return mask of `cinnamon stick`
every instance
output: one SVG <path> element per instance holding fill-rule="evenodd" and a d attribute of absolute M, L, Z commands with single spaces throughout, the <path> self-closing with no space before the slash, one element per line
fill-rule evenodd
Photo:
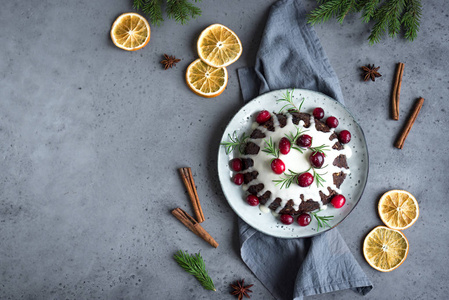
<path fill-rule="evenodd" d="M 398 138 L 395 144 L 395 147 L 402 149 L 405 141 L 418 115 L 423 104 L 424 100 L 423 98 L 419 98 L 416 102 L 416 103 L 411 114 L 408 119 L 406 124 Z"/>
<path fill-rule="evenodd" d="M 197 222 L 201 223 L 205 221 L 204 215 L 200 204 L 198 195 L 194 181 L 192 173 L 190 168 L 186 167 L 184 168 L 180 168 L 179 171 L 181 175 L 181 177 L 186 188 L 190 199 L 192 203 L 195 215 L 197 219 Z"/>
<path fill-rule="evenodd" d="M 394 82 L 393 89 L 391 97 L 392 111 L 392 119 L 395 120 L 399 120 L 399 105 L 401 86 L 404 68 L 404 64 L 400 62 L 397 65 L 395 76 L 395 80 Z"/>
<path fill-rule="evenodd" d="M 219 244 L 215 241 L 213 237 L 190 215 L 180 208 L 175 208 L 177 209 L 172 210 L 172 214 L 188 228 L 198 236 L 205 240 L 207 242 L 212 246 L 216 248 L 217 248 Z"/>

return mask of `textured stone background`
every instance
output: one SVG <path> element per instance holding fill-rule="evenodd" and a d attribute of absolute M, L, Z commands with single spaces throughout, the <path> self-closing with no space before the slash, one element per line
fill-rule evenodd
<path fill-rule="evenodd" d="M 147 47 L 134 53 L 125 52 L 115 47 L 109 37 L 109 28 L 117 15 L 131 10 L 131 0 L 67 1 L 38 1 L 3 1 L 0 16 L 0 299 L 230 299 L 228 284 L 243 277 L 249 283 L 255 283 L 253 299 L 273 299 L 269 293 L 247 268 L 239 257 L 236 217 L 222 194 L 216 172 L 216 155 L 221 135 L 227 122 L 242 105 L 236 73 L 238 67 L 252 65 L 272 0 L 205 0 L 199 4 L 204 14 L 184 27 L 169 19 L 160 27 L 153 26 L 151 41 Z M 449 81 L 447 77 L 449 66 L 448 3 L 444 1 L 424 0 L 421 29 L 415 42 L 386 38 L 379 44 L 370 47 L 366 40 L 370 29 L 355 16 L 349 16 L 342 27 L 333 21 L 315 27 L 331 63 L 340 79 L 347 106 L 365 130 L 370 156 L 370 175 L 364 196 L 354 212 L 338 227 L 349 247 L 376 287 L 364 299 L 446 299 L 448 292 L 448 191 L 449 143 L 447 134 Z M 418 222 L 405 232 L 410 242 L 410 253 L 404 264 L 393 272 L 385 274 L 374 270 L 365 261 L 361 252 L 362 239 L 373 227 L 382 224 L 375 211 L 379 195 L 392 188 L 407 189 L 417 197 L 422 211 Z M 196 58 L 195 41 L 201 30 L 212 23 L 222 23 L 234 29 L 243 42 L 244 52 L 239 61 L 229 67 L 229 83 L 226 91 L 218 98 L 204 99 L 193 94 L 184 83 L 185 68 Z M 221 245 L 215 250 L 195 236 L 170 215 L 170 209 L 179 206 L 192 213 L 191 207 L 177 172 L 180 166 L 192 166 L 206 218 L 204 226 Z M 214 293 L 201 289 L 194 278 L 181 271 L 171 257 L 179 249 L 202 253 L 218 290 Z M 395 66 L 398 61 L 406 63 L 400 105 L 401 121 L 389 120 L 389 99 Z M 392 146 L 415 99 L 421 96 L 427 99 L 402 151 Z M 361 81 L 359 67 L 369 63 L 379 64 L 382 75 L 375 83 Z M 164 52 L 182 58 L 178 66 L 165 72 L 159 63 Z M 314 299 L 360 299 L 352 290 L 310 297 Z M 303 2 L 309 11 L 316 5 L 315 1 L 307 0 Z"/>

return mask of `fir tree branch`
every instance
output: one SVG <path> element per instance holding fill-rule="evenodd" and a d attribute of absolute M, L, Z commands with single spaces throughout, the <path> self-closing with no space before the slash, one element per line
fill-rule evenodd
<path fill-rule="evenodd" d="M 190 255 L 186 252 L 179 250 L 174 256 L 175 261 L 186 271 L 195 277 L 205 289 L 210 290 L 216 291 L 214 284 L 212 280 L 208 274 L 207 270 L 206 270 L 204 261 L 200 253 Z"/>
<path fill-rule="evenodd" d="M 360 4 L 364 6 L 363 7 L 362 18 L 365 23 L 367 23 L 372 19 L 379 4 L 380 0 L 366 0 L 365 4 Z"/>
<path fill-rule="evenodd" d="M 317 0 L 319 6 L 313 10 L 308 15 L 308 23 L 313 25 L 327 21 L 334 16 L 340 24 L 342 23 L 347 15 L 354 12 L 362 12 L 362 18 L 363 22 L 367 23 L 372 20 L 375 21 L 368 38 L 370 45 L 379 42 L 383 35 L 387 32 L 389 36 L 393 38 L 397 36 L 400 31 L 404 29 L 404 36 L 407 40 L 412 41 L 416 38 L 419 28 L 422 10 L 421 0 Z"/>
<path fill-rule="evenodd" d="M 353 12 L 355 12 L 357 8 L 356 4 L 357 0 L 346 0 L 342 1 L 342 6 L 340 7 L 340 11 L 337 18 L 338 22 L 341 24 L 343 23 L 344 19 L 348 13 Z"/>
<path fill-rule="evenodd" d="M 161 25 L 164 20 L 163 16 L 162 7 L 164 1 L 166 2 L 166 13 L 168 17 L 183 25 L 187 23 L 190 19 L 194 19 L 199 16 L 201 16 L 202 10 L 196 6 L 188 0 L 138 0 L 133 0 L 133 6 L 136 10 L 140 10 L 149 17 L 150 22 L 158 26 Z M 192 0 L 196 3 L 202 0 Z"/>
<path fill-rule="evenodd" d="M 167 0 L 167 7 L 166 11 L 168 17 L 183 25 L 187 23 L 191 18 L 195 19 L 197 16 L 201 16 L 202 10 L 197 7 L 190 2 L 186 0 Z M 197 2 L 197 0 L 194 1 Z"/>
<path fill-rule="evenodd" d="M 420 0 L 406 0 L 406 5 L 405 12 L 401 19 L 401 23 L 405 28 L 404 37 L 410 41 L 412 41 L 417 37 L 417 33 L 419 30 L 421 14 L 422 14 L 422 6 Z"/>

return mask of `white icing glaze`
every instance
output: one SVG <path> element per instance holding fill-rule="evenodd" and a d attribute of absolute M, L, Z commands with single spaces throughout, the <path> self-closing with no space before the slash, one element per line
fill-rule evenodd
<path fill-rule="evenodd" d="M 243 156 L 253 159 L 255 165 L 247 171 L 257 170 L 259 174 L 256 180 L 251 181 L 250 185 L 254 185 L 260 183 L 264 183 L 264 189 L 259 192 L 259 196 L 263 194 L 269 189 L 272 193 L 270 198 L 264 206 L 260 205 L 260 210 L 264 212 L 277 196 L 283 200 L 276 212 L 277 214 L 285 205 L 290 198 L 294 201 L 293 209 L 297 210 L 301 202 L 300 195 L 303 194 L 305 200 L 312 199 L 320 203 L 323 207 L 319 193 L 321 191 L 328 196 L 327 186 L 339 193 L 342 191 L 333 184 L 333 174 L 342 171 L 346 174 L 350 173 L 349 169 L 340 168 L 333 165 L 334 159 L 341 154 L 345 154 L 348 159 L 351 156 L 352 152 L 349 146 L 339 151 L 331 148 L 338 139 L 328 140 L 334 131 L 334 129 L 327 133 L 316 130 L 314 117 L 311 115 L 309 128 L 304 128 L 304 123 L 302 120 L 297 126 L 292 122 L 292 115 L 288 114 L 286 127 L 280 128 L 278 119 L 273 115 L 273 120 L 275 131 L 272 132 L 261 126 L 256 127 L 267 136 L 263 139 L 249 139 L 259 146 L 261 151 L 256 155 L 249 155 Z M 301 187 L 295 183 L 291 184 L 289 188 L 280 188 L 280 184 L 276 185 L 273 181 L 285 178 L 285 174 L 277 175 L 271 169 L 271 161 L 274 157 L 262 151 L 267 145 L 266 141 L 272 140 L 278 148 L 280 139 L 287 134 L 291 134 L 295 135 L 297 128 L 301 129 L 306 134 L 312 136 L 312 147 L 317 147 L 323 145 L 328 146 L 329 151 L 325 151 L 325 160 L 322 168 L 314 170 L 324 179 L 323 183 L 324 187 L 318 187 L 315 181 L 308 187 Z M 311 165 L 309 161 L 309 157 L 312 152 L 310 149 L 306 149 L 303 154 L 292 148 L 287 155 L 280 154 L 280 159 L 285 163 L 286 169 L 286 173 L 291 170 L 296 173 L 302 173 L 309 169 Z M 308 171 L 313 174 L 312 170 Z"/>

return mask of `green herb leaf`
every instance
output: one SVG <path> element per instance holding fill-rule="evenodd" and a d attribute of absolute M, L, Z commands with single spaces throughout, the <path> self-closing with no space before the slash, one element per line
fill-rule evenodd
<path fill-rule="evenodd" d="M 335 217 L 333 216 L 320 216 L 317 214 L 323 210 L 320 210 L 316 212 L 311 212 L 312 216 L 316 219 L 318 224 L 317 231 L 318 233 L 321 227 L 322 228 L 324 229 L 327 225 L 327 227 L 331 227 L 328 223 L 328 221 L 332 220 Z"/>
<path fill-rule="evenodd" d="M 285 188 L 283 187 L 288 188 L 290 187 L 292 183 L 297 183 L 298 177 L 298 176 L 303 173 L 296 173 L 289 169 L 289 174 L 285 173 L 283 174 L 285 177 L 278 180 L 274 180 L 272 181 L 276 184 L 274 185 L 281 185 L 280 189 Z M 308 171 L 307 169 L 306 173 Z"/>
<path fill-rule="evenodd" d="M 330 151 L 329 146 L 328 146 L 324 144 L 316 147 L 311 147 L 309 148 L 313 153 L 318 152 L 323 153 L 324 155 L 324 151 Z"/>
<path fill-rule="evenodd" d="M 276 102 L 286 102 L 286 104 L 280 109 L 279 113 L 283 113 L 284 110 L 288 111 L 286 112 L 293 111 L 300 112 L 300 110 L 305 100 L 303 97 L 299 106 L 299 107 L 294 104 L 293 100 L 293 96 L 294 88 L 292 91 L 288 90 L 283 94 L 283 98 L 277 99 Z"/>
<path fill-rule="evenodd" d="M 228 155 L 237 148 L 240 153 L 240 154 L 244 154 L 244 146 L 246 143 L 249 136 L 247 136 L 245 132 L 240 136 L 240 139 L 237 135 L 235 130 L 232 135 L 228 134 L 228 137 L 230 141 L 226 141 L 219 144 L 225 146 L 225 151 L 227 155 Z"/>
<path fill-rule="evenodd" d="M 270 155 L 274 156 L 275 158 L 279 158 L 280 152 L 280 151 L 276 146 L 276 145 L 272 140 L 271 136 L 269 141 L 268 142 L 265 138 L 264 141 L 265 141 L 267 145 L 262 151 L 269 154 Z"/>
<path fill-rule="evenodd" d="M 179 250 L 174 256 L 175 261 L 186 271 L 190 274 L 196 277 L 200 283 L 205 289 L 210 290 L 216 291 L 214 284 L 212 280 L 208 274 L 207 270 L 206 270 L 204 261 L 200 253 L 190 255 L 186 252 Z"/>

